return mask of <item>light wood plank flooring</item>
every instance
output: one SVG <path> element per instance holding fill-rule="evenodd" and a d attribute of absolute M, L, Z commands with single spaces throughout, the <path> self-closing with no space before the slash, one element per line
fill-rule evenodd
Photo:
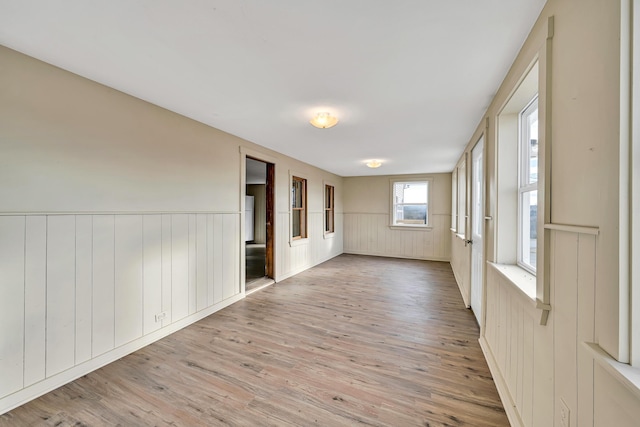
<path fill-rule="evenodd" d="M 477 341 L 478 329 L 472 313 L 464 307 L 448 263 L 344 255 L 253 294 L 242 301 L 141 350 L 77 380 L 0 417 L 0 426 L 50 425 L 55 426 L 148 426 L 226 426 L 345 426 L 356 425 L 391 426 L 509 426 L 506 417 Z"/>

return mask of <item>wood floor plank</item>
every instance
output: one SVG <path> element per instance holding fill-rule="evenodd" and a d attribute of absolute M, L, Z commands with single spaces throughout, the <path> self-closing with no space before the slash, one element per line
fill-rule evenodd
<path fill-rule="evenodd" d="M 0 426 L 74 425 L 241 426 L 302 426 L 311 425 L 340 426 L 509 426 L 508 422 L 477 340 L 479 331 L 473 314 L 465 308 L 448 263 L 343 255 L 253 294 L 239 302 L 168 337 L 1 416 Z"/>

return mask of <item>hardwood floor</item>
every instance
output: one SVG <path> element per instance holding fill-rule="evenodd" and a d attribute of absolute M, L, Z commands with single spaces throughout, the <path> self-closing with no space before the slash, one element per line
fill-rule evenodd
<path fill-rule="evenodd" d="M 199 426 L 231 425 L 240 426 L 336 426 L 359 425 L 388 426 L 505 426 L 509 425 L 477 341 L 478 329 L 472 313 L 464 307 L 448 263 L 343 255 L 251 295 L 242 301 L 141 350 L 77 380 L 0 417 L 0 426 L 46 425 Z"/>

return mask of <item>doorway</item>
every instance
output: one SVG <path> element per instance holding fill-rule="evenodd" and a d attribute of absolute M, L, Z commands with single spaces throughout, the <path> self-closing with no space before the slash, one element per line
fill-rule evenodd
<path fill-rule="evenodd" d="M 472 150 L 471 175 L 472 173 L 471 192 L 471 301 L 470 305 L 480 327 L 482 327 L 483 291 L 483 285 L 484 263 L 483 259 L 484 209 L 484 198 L 485 186 L 483 161 L 484 141 L 484 137 L 481 137 Z"/>
<path fill-rule="evenodd" d="M 273 250 L 274 180 L 274 164 L 246 156 L 245 208 L 245 292 L 249 293 L 274 283 Z"/>

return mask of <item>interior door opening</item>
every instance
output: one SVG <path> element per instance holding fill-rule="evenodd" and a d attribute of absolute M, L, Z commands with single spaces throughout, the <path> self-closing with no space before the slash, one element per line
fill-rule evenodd
<path fill-rule="evenodd" d="M 252 292 L 273 283 L 274 272 L 273 263 L 273 219 L 274 199 L 274 165 L 260 160 L 246 157 L 245 217 L 245 292 Z"/>

